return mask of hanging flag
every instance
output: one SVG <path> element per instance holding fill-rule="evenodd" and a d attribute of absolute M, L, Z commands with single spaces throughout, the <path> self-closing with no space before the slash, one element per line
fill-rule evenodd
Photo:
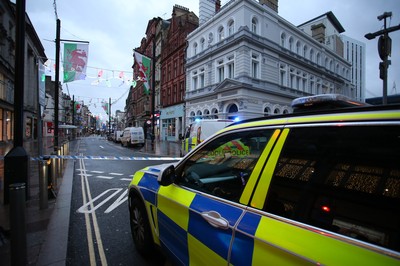
<path fill-rule="evenodd" d="M 137 52 L 134 52 L 135 63 L 137 63 L 139 68 L 139 76 L 144 85 L 145 89 L 144 93 L 148 95 L 150 93 L 149 80 L 148 80 L 150 73 L 150 67 L 151 59 Z"/>
<path fill-rule="evenodd" d="M 64 70 L 64 83 L 71 82 L 77 80 L 81 80 L 85 79 L 86 75 L 87 62 L 88 58 L 88 43 L 64 43 L 64 60 L 63 64 Z"/>
<path fill-rule="evenodd" d="M 74 104 L 75 112 L 76 114 L 80 114 L 81 112 L 82 107 L 82 103 L 77 101 L 76 100 Z"/>
<path fill-rule="evenodd" d="M 102 107 L 108 116 L 109 113 L 109 106 L 108 108 L 109 104 L 107 102 L 103 102 L 102 105 Z"/>

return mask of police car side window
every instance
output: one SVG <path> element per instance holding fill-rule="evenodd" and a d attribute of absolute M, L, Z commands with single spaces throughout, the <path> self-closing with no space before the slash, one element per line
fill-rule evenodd
<path fill-rule="evenodd" d="M 327 230 L 397 251 L 400 251 L 400 159 L 400 126 L 377 126 L 355 126 L 296 128 L 291 129 L 277 164 L 268 193 L 264 210 L 279 215 Z"/>
<path fill-rule="evenodd" d="M 258 130 L 258 131 L 232 133 L 221 136 L 211 141 L 193 154 L 186 162 L 178 180 L 178 184 L 185 186 L 226 199 L 238 202 L 242 192 L 255 164 L 264 148 L 273 131 Z"/>

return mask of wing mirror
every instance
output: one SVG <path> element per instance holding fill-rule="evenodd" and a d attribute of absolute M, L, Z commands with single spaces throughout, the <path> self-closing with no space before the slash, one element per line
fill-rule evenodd
<path fill-rule="evenodd" d="M 170 165 L 161 171 L 157 180 L 160 185 L 163 186 L 168 186 L 174 182 L 176 177 L 174 165 Z"/>

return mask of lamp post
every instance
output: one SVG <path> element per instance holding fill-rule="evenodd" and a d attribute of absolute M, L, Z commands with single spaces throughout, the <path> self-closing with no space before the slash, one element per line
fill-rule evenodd
<path fill-rule="evenodd" d="M 384 19 L 384 29 L 373 33 L 368 33 L 364 36 L 369 40 L 371 40 L 380 35 L 378 42 L 378 51 L 379 55 L 382 60 L 379 64 L 380 73 L 380 77 L 383 81 L 383 85 L 382 104 L 385 105 L 387 104 L 387 80 L 388 76 L 387 71 L 389 66 L 391 62 L 388 58 L 391 53 L 391 40 L 389 36 L 389 33 L 400 29 L 400 25 L 388 28 L 386 26 L 386 19 L 392 16 L 392 12 L 385 12 L 376 18 L 380 21 Z"/>

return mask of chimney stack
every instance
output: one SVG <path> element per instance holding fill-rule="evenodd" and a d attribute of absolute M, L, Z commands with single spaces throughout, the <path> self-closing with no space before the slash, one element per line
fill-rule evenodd
<path fill-rule="evenodd" d="M 260 4 L 265 5 L 272 9 L 273 10 L 278 13 L 278 0 L 259 0 L 259 2 Z"/>

